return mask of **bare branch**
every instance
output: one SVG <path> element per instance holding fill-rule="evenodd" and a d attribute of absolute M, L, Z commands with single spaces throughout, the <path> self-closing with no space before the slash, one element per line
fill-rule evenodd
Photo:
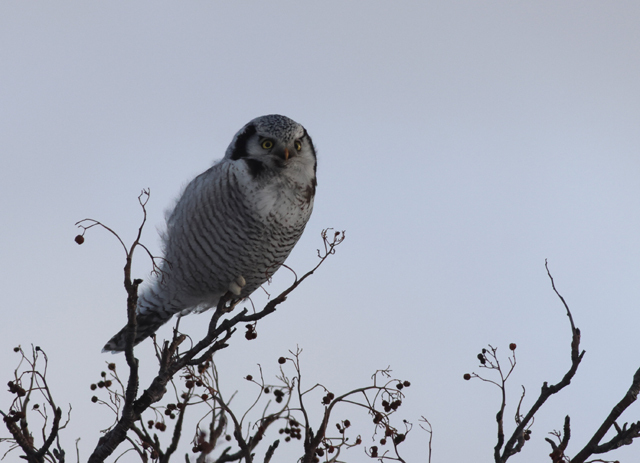
<path fill-rule="evenodd" d="M 631 444 L 634 438 L 640 437 L 640 421 L 633 423 L 628 429 L 626 423 L 622 429 L 616 425 L 617 435 L 608 442 L 602 445 L 598 445 L 601 440 L 612 426 L 615 425 L 616 421 L 625 410 L 634 402 L 635 402 L 640 391 L 640 369 L 638 369 L 634 375 L 632 383 L 629 389 L 625 395 L 616 405 L 593 436 L 585 446 L 575 457 L 571 459 L 571 463 L 582 463 L 593 454 L 601 454 L 622 446 Z"/>

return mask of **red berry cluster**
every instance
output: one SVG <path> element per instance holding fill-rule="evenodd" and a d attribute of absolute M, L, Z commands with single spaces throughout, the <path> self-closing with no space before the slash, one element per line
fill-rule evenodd
<path fill-rule="evenodd" d="M 335 398 L 335 395 L 333 393 L 329 392 L 323 397 L 322 402 L 323 404 L 328 405 L 332 402 L 331 401 Z"/>
<path fill-rule="evenodd" d="M 397 400 L 393 400 L 390 404 L 388 401 L 384 400 L 380 403 L 383 407 L 385 412 L 388 413 L 392 410 L 397 410 L 397 409 L 402 403 L 403 402 L 399 399 L 395 399 Z"/>
<path fill-rule="evenodd" d="M 17 422 L 26 417 L 26 414 L 22 411 L 10 410 L 8 415 L 3 416 L 3 421 L 7 423 L 13 422 Z"/>
<path fill-rule="evenodd" d="M 295 419 L 291 418 L 288 422 L 288 426 L 279 430 L 279 434 L 286 434 L 285 442 L 289 442 L 293 439 L 302 440 L 301 429 L 301 425 Z"/>
<path fill-rule="evenodd" d="M 153 420 L 149 420 L 147 424 L 150 430 L 154 428 L 162 432 L 164 432 L 166 429 L 166 424 L 163 422 L 154 422 Z"/>
<path fill-rule="evenodd" d="M 90 385 L 90 390 L 94 391 L 99 388 L 105 388 L 109 389 L 113 384 L 111 380 L 106 379 L 107 373 L 103 371 L 100 376 L 104 379 Z M 115 364 L 112 363 L 108 365 L 109 370 L 115 371 Z M 99 400 L 97 396 L 92 396 L 91 401 L 96 404 Z"/>
<path fill-rule="evenodd" d="M 19 397 L 22 397 L 26 395 L 26 391 L 18 384 L 14 383 L 13 381 L 9 381 L 7 384 L 9 388 L 9 392 L 13 394 L 15 394 Z"/>
<path fill-rule="evenodd" d="M 251 324 L 249 324 L 245 326 L 247 330 L 245 334 L 245 338 L 248 340 L 252 340 L 257 338 L 257 333 L 255 330 L 255 325 Z"/>
<path fill-rule="evenodd" d="M 338 430 L 341 434 L 345 432 L 347 428 L 351 426 L 350 420 L 346 419 L 348 420 L 344 420 L 340 423 L 336 423 L 336 426 Z"/>

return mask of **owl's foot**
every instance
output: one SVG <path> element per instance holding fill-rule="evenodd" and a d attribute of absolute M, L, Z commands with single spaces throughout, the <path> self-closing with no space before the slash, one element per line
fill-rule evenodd
<path fill-rule="evenodd" d="M 234 295 L 238 297 L 240 296 L 242 289 L 246 284 L 245 280 L 242 276 L 238 276 L 237 278 L 228 285 L 228 291 Z"/>
<path fill-rule="evenodd" d="M 242 276 L 238 276 L 237 278 L 228 285 L 228 291 L 224 294 L 219 303 L 219 308 L 222 307 L 222 311 L 225 313 L 231 312 L 237 304 L 237 303 L 241 301 L 240 297 L 243 288 L 246 284 L 246 280 Z M 223 302 L 221 307 L 220 302 Z"/>

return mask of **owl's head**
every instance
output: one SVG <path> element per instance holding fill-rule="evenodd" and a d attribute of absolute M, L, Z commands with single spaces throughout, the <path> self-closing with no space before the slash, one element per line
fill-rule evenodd
<path fill-rule="evenodd" d="M 316 165 L 316 152 L 312 141 L 305 128 L 301 125 L 289 118 L 281 115 L 266 115 L 254 119 L 248 123 L 237 133 L 226 151 L 225 158 L 245 162 L 254 178 L 269 172 L 279 172 L 283 170 L 292 171 L 315 179 Z"/>

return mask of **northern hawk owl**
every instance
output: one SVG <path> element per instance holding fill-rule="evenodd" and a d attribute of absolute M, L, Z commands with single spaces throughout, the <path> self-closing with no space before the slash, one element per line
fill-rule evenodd
<path fill-rule="evenodd" d="M 246 298 L 270 278 L 283 263 L 300 237 L 312 211 L 316 186 L 316 154 L 312 140 L 303 126 L 282 115 L 267 115 L 252 120 L 235 135 L 223 159 L 188 183 L 172 211 L 168 213 L 166 230 L 162 236 L 164 255 L 160 263 L 160 276 L 142 289 L 138 300 L 136 344 L 148 337 L 175 314 L 203 311 L 216 306 L 222 296 L 229 291 L 238 299 Z M 104 346 L 104 351 L 122 351 L 125 347 L 125 327 Z"/>

